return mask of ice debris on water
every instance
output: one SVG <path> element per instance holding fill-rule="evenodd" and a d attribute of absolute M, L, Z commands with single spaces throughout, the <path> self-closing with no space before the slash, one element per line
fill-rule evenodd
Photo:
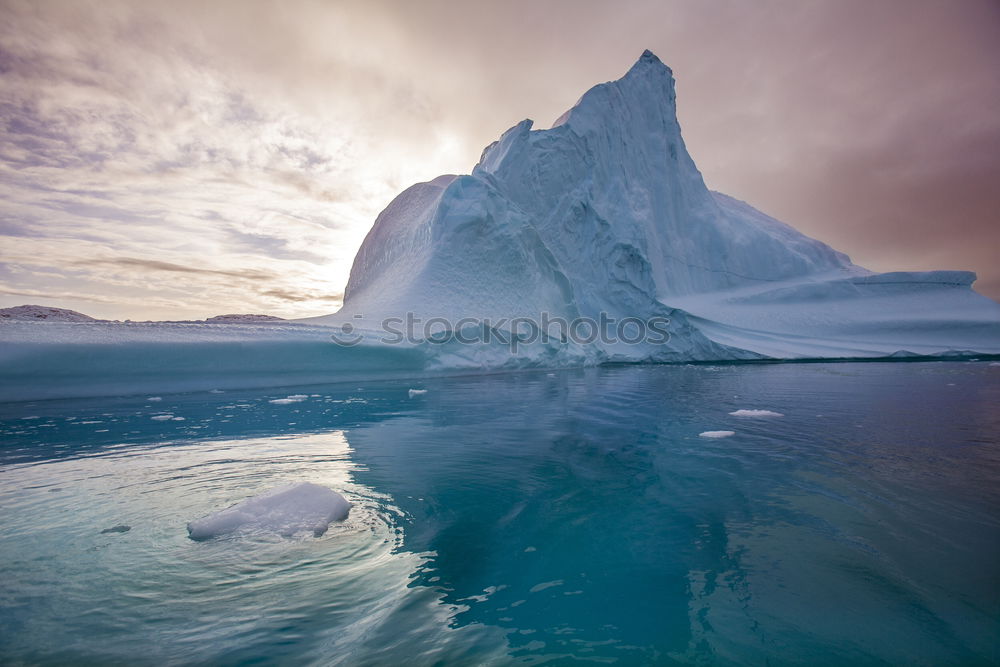
<path fill-rule="evenodd" d="M 784 417 L 783 413 L 781 413 L 769 410 L 757 409 L 741 409 L 729 413 L 730 415 L 740 417 Z"/>
<path fill-rule="evenodd" d="M 308 397 L 308 395 L 302 394 L 296 394 L 294 395 L 290 395 L 285 398 L 273 399 L 269 400 L 269 403 L 276 404 L 288 404 L 300 402 L 306 400 Z"/>
<path fill-rule="evenodd" d="M 428 390 L 424 389 L 414 389 L 412 388 L 408 390 L 408 394 L 409 398 L 413 398 L 413 397 L 426 394 Z"/>
<path fill-rule="evenodd" d="M 539 592 L 548 588 L 560 586 L 564 584 L 564 580 L 554 580 L 540 583 L 530 588 L 528 592 L 533 593 Z"/>
<path fill-rule="evenodd" d="M 342 496 L 328 487 L 309 482 L 300 482 L 281 486 L 245 500 L 224 510 L 213 513 L 187 524 L 189 537 L 194 540 L 203 540 L 244 530 L 254 530 L 290 537 L 299 532 L 308 531 L 317 537 L 323 535 L 332 521 L 341 521 L 347 518 L 352 504 Z"/>
<path fill-rule="evenodd" d="M 731 436 L 735 435 L 735 431 L 721 430 L 715 431 L 705 431 L 700 433 L 698 437 L 711 438 L 722 438 Z"/>

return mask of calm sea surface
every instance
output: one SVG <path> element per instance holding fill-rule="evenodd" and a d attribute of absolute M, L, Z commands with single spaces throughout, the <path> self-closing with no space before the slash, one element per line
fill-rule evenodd
<path fill-rule="evenodd" d="M 344 664 L 348 665 L 513 664 L 994 664 L 1000 661 L 1000 366 L 984 362 L 623 367 L 272 390 L 0 404 L 0 664 Z M 349 518 L 319 538 L 245 533 L 198 543 L 187 538 L 186 523 L 280 484 L 297 480 L 327 484 L 355 503 Z M 782 417 L 732 417 L 738 409 L 771 409 Z M 734 431 L 730 438 L 700 438 L 704 431 Z"/>

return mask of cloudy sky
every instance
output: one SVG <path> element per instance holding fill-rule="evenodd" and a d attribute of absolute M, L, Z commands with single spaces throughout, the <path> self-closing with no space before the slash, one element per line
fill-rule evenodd
<path fill-rule="evenodd" d="M 682 0 L 443 2 L 432 1 L 206 2 L 0 1 L 0 307 L 38 302 L 109 318 L 198 318 L 228 312 L 260 312 L 289 317 L 325 314 L 337 310 L 354 254 L 379 211 L 403 188 L 442 173 L 468 173 L 485 145 L 524 117 L 545 128 L 593 84 L 620 77 L 646 47 L 657 53 L 676 73 L 680 119 L 688 146 L 710 187 L 733 195 L 850 254 L 856 262 L 875 270 L 970 269 L 979 272 L 978 291 L 1000 299 L 1000 3 L 993 0 Z"/>

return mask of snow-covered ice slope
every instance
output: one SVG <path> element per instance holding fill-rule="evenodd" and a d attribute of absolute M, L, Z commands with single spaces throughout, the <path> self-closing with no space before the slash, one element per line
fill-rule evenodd
<path fill-rule="evenodd" d="M 718 291 L 669 297 L 670 303 L 688 312 L 695 326 L 712 340 L 779 359 L 814 358 L 855 358 L 925 356 L 963 356 L 1000 353 L 1000 305 L 971 289 L 976 274 L 966 271 L 896 272 L 878 274 L 854 266 L 847 270 L 817 271 L 787 279 L 752 281 Z M 790 228 L 744 203 L 719 193 L 712 194 L 727 214 L 763 226 Z"/>
<path fill-rule="evenodd" d="M 331 324 L 359 320 L 371 323 L 411 311 L 420 317 L 537 318 L 543 312 L 562 317 L 670 317 L 671 340 L 661 345 L 590 344 L 585 349 L 537 350 L 539 364 L 561 359 L 655 361 L 772 358 L 831 358 L 950 354 L 962 351 L 1000 354 L 1000 305 L 972 291 L 973 273 L 958 271 L 876 274 L 853 264 L 847 256 L 730 197 L 709 191 L 686 149 L 676 117 L 673 72 L 648 50 L 622 79 L 593 87 L 548 130 L 533 130 L 530 119 L 517 124 L 486 149 L 470 176 L 445 176 L 407 189 L 380 215 L 356 257 L 340 313 L 317 320 Z M 441 346 L 438 364 L 476 364 L 478 351 Z M 516 359 L 480 354 L 483 365 L 520 365 L 533 354 L 530 349 Z"/>
<path fill-rule="evenodd" d="M 356 256 L 340 312 L 304 321 L 261 324 L 167 323 L 55 323 L 0 321 L 0 400 L 282 385 L 377 376 L 592 364 L 610 361 L 666 361 L 855 358 L 1000 354 L 1000 305 L 972 291 L 973 273 L 961 271 L 874 273 L 853 264 L 847 256 L 730 197 L 709 191 L 685 146 L 676 116 L 674 79 L 670 70 L 647 50 L 622 79 L 593 87 L 549 129 L 534 130 L 529 119 L 514 126 L 486 149 L 470 175 L 442 177 L 407 188 L 379 216 Z M 567 320 L 637 318 L 644 322 L 668 320 L 669 340 L 583 342 L 563 335 L 517 347 L 488 333 L 510 329 L 509 318 L 541 320 L 543 316 Z M 385 318 L 405 319 L 408 312 L 422 321 L 440 317 L 467 341 L 386 343 Z M 329 339 L 347 329 L 342 338 L 359 344 L 339 347 Z"/>

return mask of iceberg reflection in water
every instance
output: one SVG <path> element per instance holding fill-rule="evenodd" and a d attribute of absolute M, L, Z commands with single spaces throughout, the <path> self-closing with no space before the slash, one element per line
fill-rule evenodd
<path fill-rule="evenodd" d="M 0 654 L 15 661 L 310 662 L 324 664 L 412 664 L 620 659 L 624 664 L 679 662 L 988 662 L 1000 627 L 1000 534 L 995 512 L 1000 503 L 1000 369 L 981 362 L 624 367 L 427 380 L 419 400 L 409 398 L 412 382 L 386 382 L 229 393 L 0 405 L 0 580 Z M 185 523 L 284 482 L 322 483 L 354 503 L 348 518 L 321 536 L 235 535 L 202 542 L 188 540 Z M 781 412 L 782 418 L 749 418 L 729 413 L 765 409 Z M 713 429 L 734 431 L 727 439 L 699 438 Z M 272 402 L 288 395 L 306 396 L 293 404 Z M 185 421 L 149 419 L 167 412 Z M 101 532 L 123 524 L 128 532 Z"/>

